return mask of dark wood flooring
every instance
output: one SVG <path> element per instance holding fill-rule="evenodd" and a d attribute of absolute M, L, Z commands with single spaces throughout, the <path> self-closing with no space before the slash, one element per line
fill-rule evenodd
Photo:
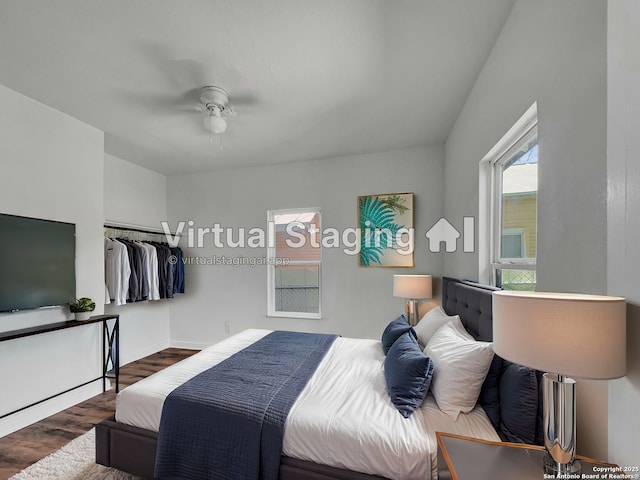
<path fill-rule="evenodd" d="M 6 479 L 25 468 L 57 450 L 73 439 L 88 431 L 97 423 L 115 414 L 115 393 L 113 389 L 13 433 L 0 439 L 0 479 Z M 195 350 L 170 348 L 123 366 L 120 370 L 120 388 L 130 385 L 197 352 Z"/>

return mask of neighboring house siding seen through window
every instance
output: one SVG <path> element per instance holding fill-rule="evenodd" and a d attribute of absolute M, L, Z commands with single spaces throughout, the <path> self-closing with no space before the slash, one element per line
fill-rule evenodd
<path fill-rule="evenodd" d="M 268 269 L 268 316 L 276 316 L 307 318 L 320 318 L 321 312 L 321 247 L 320 243 L 321 213 L 319 208 L 306 208 L 302 209 L 273 210 L 268 212 L 270 243 L 268 249 L 269 264 Z"/>

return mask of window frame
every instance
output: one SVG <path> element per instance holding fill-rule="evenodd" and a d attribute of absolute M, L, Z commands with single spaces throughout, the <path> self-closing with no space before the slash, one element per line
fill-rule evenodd
<path fill-rule="evenodd" d="M 503 177 L 502 166 L 509 160 L 514 152 L 538 133 L 537 105 L 535 102 L 513 126 L 487 154 L 480 162 L 479 188 L 480 194 L 479 227 L 479 277 L 481 282 L 497 287 L 498 270 L 537 270 L 537 252 L 536 257 L 520 258 L 501 258 L 502 240 L 502 187 Z"/>
<path fill-rule="evenodd" d="M 268 234 L 267 257 L 267 317 L 272 317 L 312 319 L 322 319 L 322 241 L 319 242 L 320 257 L 319 260 L 307 260 L 289 261 L 288 266 L 318 266 L 318 313 L 306 312 L 300 312 L 278 311 L 275 309 L 276 303 L 276 266 L 275 261 L 276 257 L 275 218 L 276 215 L 284 215 L 306 213 L 314 213 L 319 215 L 320 223 L 318 227 L 321 232 L 322 218 L 322 212 L 320 207 L 308 207 L 304 208 L 296 208 L 267 210 L 267 216 Z"/>

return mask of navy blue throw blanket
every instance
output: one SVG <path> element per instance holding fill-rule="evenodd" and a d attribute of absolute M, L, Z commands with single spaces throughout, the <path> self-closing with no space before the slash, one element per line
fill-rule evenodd
<path fill-rule="evenodd" d="M 159 431 L 155 470 L 155 477 L 177 479 L 254 480 L 278 480 L 285 421 L 291 407 L 338 336 L 277 331 L 271 333 L 239 352 L 186 382 L 169 394 L 164 403 Z"/>

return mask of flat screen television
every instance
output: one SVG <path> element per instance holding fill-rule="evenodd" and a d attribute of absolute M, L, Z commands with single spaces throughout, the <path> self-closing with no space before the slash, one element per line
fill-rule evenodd
<path fill-rule="evenodd" d="M 0 214 L 0 312 L 9 312 L 68 304 L 74 300 L 76 288 L 75 271 L 75 224 L 4 214 Z"/>

